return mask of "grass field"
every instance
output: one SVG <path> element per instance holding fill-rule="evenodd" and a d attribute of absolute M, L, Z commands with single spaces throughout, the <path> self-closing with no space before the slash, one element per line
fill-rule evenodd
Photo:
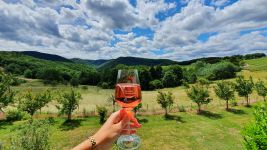
<path fill-rule="evenodd" d="M 231 150 L 235 150 L 244 149 L 240 132 L 245 125 L 252 120 L 252 115 L 253 109 L 242 106 L 244 98 L 236 96 L 236 100 L 241 105 L 233 108 L 234 110 L 230 112 L 224 110 L 225 105 L 224 101 L 218 99 L 215 95 L 213 89 L 214 83 L 210 85 L 210 94 L 213 100 L 211 103 L 202 108 L 206 111 L 201 115 L 197 115 L 195 110 L 196 106 L 186 95 L 185 87 L 167 88 L 161 90 L 166 91 L 172 91 L 175 97 L 175 103 L 173 109 L 171 109 L 171 117 L 167 121 L 162 115 L 162 110 L 156 101 L 157 91 L 142 91 L 142 99 L 143 107 L 140 112 L 138 117 L 143 126 L 138 132 L 142 139 L 142 145 L 141 149 L 147 150 L 170 149 L 193 149 L 200 150 L 204 149 Z M 94 133 L 100 127 L 97 116 L 85 118 L 77 118 L 76 123 L 72 126 L 63 125 L 64 119 L 56 118 L 56 123 L 52 126 L 51 137 L 51 142 L 53 149 L 57 150 L 64 149 L 69 149 L 83 140 L 90 134 Z M 115 92 L 111 89 L 103 89 L 89 85 L 86 91 L 80 87 L 76 89 L 82 94 L 82 98 L 79 109 L 75 112 L 76 116 L 85 111 L 92 114 L 95 114 L 96 105 L 105 105 L 111 110 L 112 108 L 111 103 L 106 100 Z M 247 67 L 240 73 L 246 77 L 252 76 L 256 82 L 259 78 L 267 82 L 267 58 L 250 60 L 245 61 Z M 70 87 L 65 85 L 51 86 L 43 85 L 39 80 L 31 80 L 26 83 L 12 88 L 20 93 L 30 89 L 34 92 L 39 92 L 50 88 L 55 96 L 59 92 L 70 90 Z M 0 141 L 4 141 L 8 146 L 8 139 L 14 131 L 14 128 L 23 122 L 6 123 L 2 121 L 0 124 Z M 55 106 L 56 102 L 52 102 L 46 107 L 42 109 L 42 113 L 46 113 L 55 115 L 58 112 Z M 263 99 L 254 92 L 250 98 L 253 102 Z M 178 112 L 178 106 L 184 106 L 188 112 Z M 37 113 L 36 118 L 41 117 Z"/>
<path fill-rule="evenodd" d="M 182 113 L 172 113 L 170 118 L 166 120 L 162 115 L 138 116 L 139 119 L 143 126 L 137 131 L 142 140 L 142 146 L 140 149 L 148 150 L 171 149 L 181 149 L 185 150 L 188 149 L 203 150 L 210 149 L 225 150 L 229 149 L 230 150 L 234 149 L 236 150 L 243 149 L 242 138 L 240 131 L 246 123 L 247 124 L 252 117 L 252 108 L 248 108 L 240 106 L 234 108 L 232 112 L 227 112 L 223 109 L 212 108 L 207 111 L 202 115 L 198 115 L 192 112 Z M 57 119 L 51 130 L 51 142 L 52 148 L 56 150 L 69 149 L 85 139 L 88 135 L 93 133 L 100 127 L 97 117 L 88 117 L 90 118 L 78 119 L 76 121 L 76 125 L 72 126 L 66 126 L 62 125 L 64 120 L 62 119 Z M 14 125 L 2 123 L 0 130 L 0 141 L 6 141 L 12 134 L 14 128 L 18 125 L 24 122 L 16 122 L 12 124 Z M 115 145 L 113 149 L 116 149 Z"/>

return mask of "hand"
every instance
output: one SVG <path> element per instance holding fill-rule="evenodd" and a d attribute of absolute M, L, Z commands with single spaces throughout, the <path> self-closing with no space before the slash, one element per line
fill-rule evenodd
<path fill-rule="evenodd" d="M 104 124 L 93 136 L 94 137 L 97 144 L 96 145 L 96 149 L 99 149 L 104 150 L 109 149 L 118 137 L 122 134 L 131 134 L 135 133 L 135 130 L 128 131 L 122 129 L 125 129 L 129 123 L 129 121 L 133 122 L 130 124 L 131 128 L 140 128 L 141 126 L 134 117 L 132 113 L 128 112 L 125 112 L 127 111 L 123 109 L 111 114 L 111 115 Z M 74 148 L 73 150 L 85 150 L 92 149 L 91 146 L 91 144 L 89 140 L 87 140 L 82 143 Z"/>

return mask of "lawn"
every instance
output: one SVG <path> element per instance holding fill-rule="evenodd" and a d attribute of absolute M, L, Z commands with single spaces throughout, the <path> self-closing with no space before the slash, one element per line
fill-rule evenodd
<path fill-rule="evenodd" d="M 142 128 L 138 129 L 138 135 L 140 135 L 142 142 L 141 150 L 176 149 L 189 149 L 204 150 L 210 149 L 225 150 L 230 149 L 228 150 L 236 149 L 234 150 L 244 149 L 240 132 L 244 125 L 248 123 L 252 118 L 253 109 L 240 106 L 233 108 L 232 112 L 226 112 L 223 108 L 217 109 L 218 108 L 209 109 L 201 115 L 198 115 L 194 112 L 186 112 L 172 113 L 168 120 L 161 115 L 138 116 L 139 120 L 142 124 Z M 86 118 L 77 119 L 72 125 L 63 125 L 64 119 L 55 119 L 55 123 L 51 127 L 51 135 L 50 139 L 52 148 L 56 150 L 69 149 L 85 139 L 89 135 L 94 133 L 100 126 L 98 122 L 98 117 L 90 117 Z M 14 128 L 24 122 L 15 122 L 12 124 L 2 122 L 0 126 L 0 141 L 4 141 L 7 146 L 8 144 L 8 139 L 14 131 Z M 115 145 L 113 149 L 117 149 Z"/>

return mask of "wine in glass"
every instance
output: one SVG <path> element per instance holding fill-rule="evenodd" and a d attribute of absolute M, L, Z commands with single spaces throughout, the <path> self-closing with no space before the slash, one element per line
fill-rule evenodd
<path fill-rule="evenodd" d="M 118 72 L 117 79 L 117 83 L 115 89 L 115 99 L 118 104 L 123 108 L 121 109 L 125 109 L 129 115 L 132 115 L 132 109 L 138 105 L 141 101 L 141 89 L 138 76 L 138 73 L 136 69 L 132 69 L 128 70 L 119 70 Z M 135 134 L 131 134 L 131 130 L 135 130 L 130 128 L 130 121 L 126 129 L 123 129 L 130 134 L 121 135 L 117 141 L 117 145 L 118 145 L 120 149 L 127 150 L 133 150 L 137 149 L 140 145 L 141 141 L 139 137 Z"/>

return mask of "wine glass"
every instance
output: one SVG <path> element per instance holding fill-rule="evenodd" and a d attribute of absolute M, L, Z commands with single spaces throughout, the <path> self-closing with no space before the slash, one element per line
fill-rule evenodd
<path fill-rule="evenodd" d="M 137 70 L 135 69 L 130 69 L 128 70 L 118 70 L 117 81 L 117 83 L 115 89 L 115 99 L 118 104 L 124 109 L 126 110 L 128 114 L 132 115 L 133 113 L 131 112 L 133 108 L 137 106 L 141 101 L 141 89 Z M 131 131 L 135 130 L 130 128 L 130 123 L 131 122 L 129 122 L 126 129 L 124 129 L 129 134 L 122 135 L 118 138 L 117 143 L 120 149 L 125 150 L 135 150 L 139 148 L 141 141 L 139 137 L 135 134 L 131 134 Z"/>

